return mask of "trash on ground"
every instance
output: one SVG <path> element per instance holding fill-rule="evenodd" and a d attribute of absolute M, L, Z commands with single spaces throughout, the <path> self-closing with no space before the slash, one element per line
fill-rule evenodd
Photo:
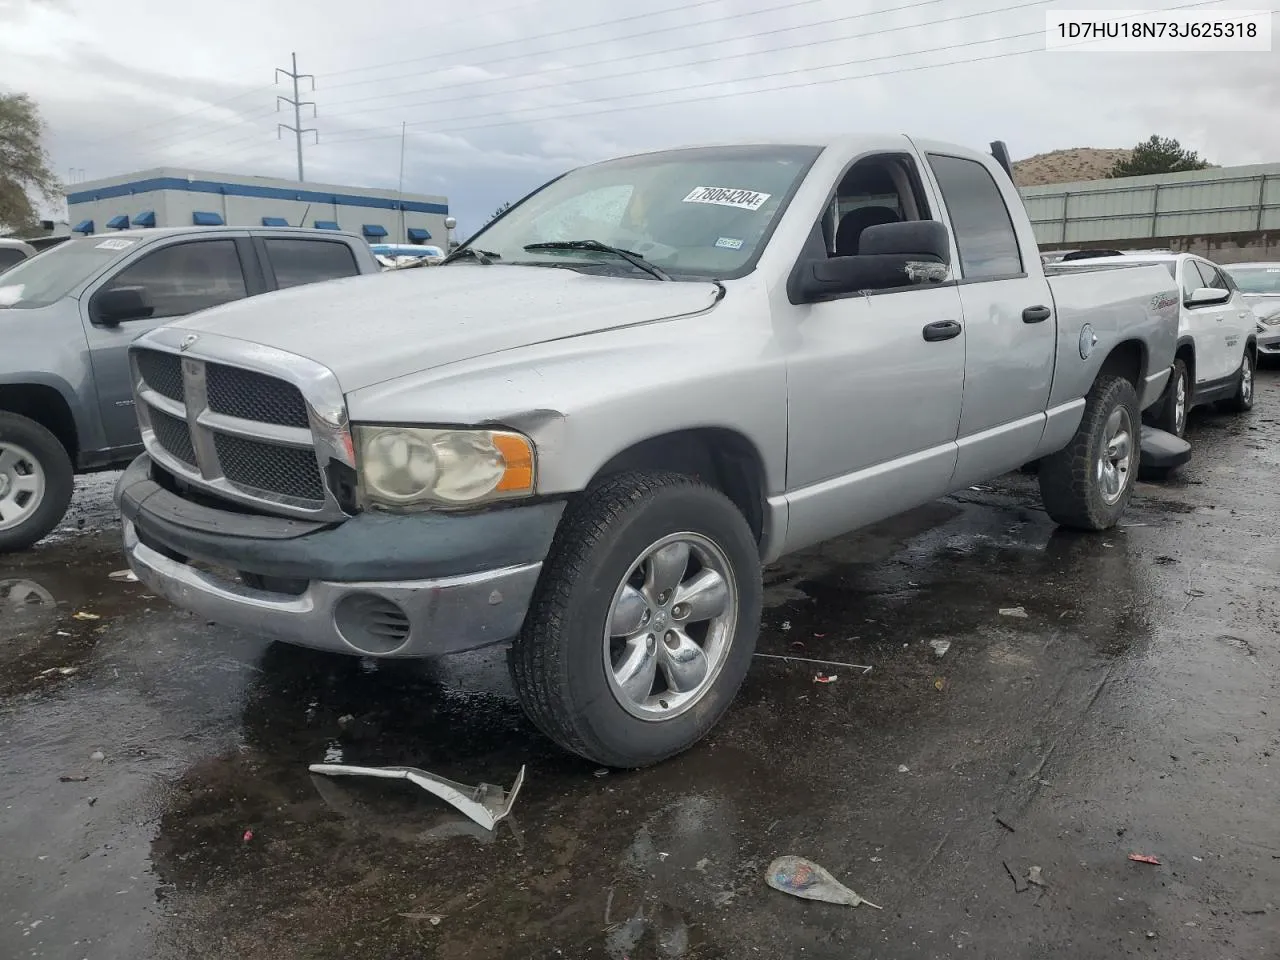
<path fill-rule="evenodd" d="M 814 676 L 814 682 L 825 684 L 836 682 L 839 676 L 835 674 L 827 675 L 819 673 Z"/>
<path fill-rule="evenodd" d="M 73 615 L 73 619 L 80 621 L 96 621 L 101 620 L 101 616 L 85 611 L 78 611 Z"/>
<path fill-rule="evenodd" d="M 65 676 L 73 675 L 78 672 L 79 667 L 56 667 L 49 668 L 40 672 L 39 676 L 44 677 L 56 673 Z"/>
<path fill-rule="evenodd" d="M 930 646 L 938 657 L 944 656 L 949 651 L 951 644 L 951 640 L 940 639 L 930 640 Z"/>
<path fill-rule="evenodd" d="M 909 773 L 910 769 L 907 765 L 899 765 L 898 770 L 899 773 Z"/>
<path fill-rule="evenodd" d="M 115 571 L 109 574 L 109 579 L 113 581 L 122 582 L 138 582 L 138 577 L 132 570 L 126 569 Z"/>
<path fill-rule="evenodd" d="M 1044 880 L 1042 874 L 1042 868 L 1039 866 L 1031 866 L 1028 872 L 1027 883 L 1043 888 L 1047 888 L 1047 884 Z"/>
<path fill-rule="evenodd" d="M 1014 883 L 1016 893 L 1022 893 L 1029 889 L 1028 883 L 1019 876 L 1010 866 L 1007 861 L 1001 861 L 1004 868 Z"/>
<path fill-rule="evenodd" d="M 1000 826 L 1012 833 L 1016 831 L 1014 826 L 1009 822 L 998 815 L 995 818 L 996 823 Z"/>
<path fill-rule="evenodd" d="M 403 779 L 411 782 L 455 807 L 482 827 L 493 830 L 498 822 L 508 815 L 523 784 L 526 768 L 522 765 L 509 792 L 497 786 L 485 783 L 473 786 L 458 783 L 417 768 L 396 766 L 384 767 L 368 767 L 320 763 L 309 765 L 309 772 L 333 776 L 367 776 L 390 779 Z"/>
<path fill-rule="evenodd" d="M 942 677 L 935 678 L 933 685 L 934 688 L 940 692 L 945 690 L 948 681 Z"/>
<path fill-rule="evenodd" d="M 872 666 L 849 663 L 792 656 L 756 653 L 753 657 L 826 666 L 843 667 L 853 670 L 861 671 L 864 675 L 872 671 Z"/>
<path fill-rule="evenodd" d="M 597 778 L 601 778 L 605 777 L 609 774 L 609 770 L 606 768 L 599 768 L 593 772 L 593 776 Z"/>
<path fill-rule="evenodd" d="M 76 783 L 87 782 L 90 778 L 87 776 L 73 776 L 65 775 L 59 777 L 59 782 L 66 783 Z"/>
<path fill-rule="evenodd" d="M 439 925 L 445 917 L 443 915 L 422 913 L 400 913 L 399 916 L 406 919 L 415 920 L 425 920 L 429 922 L 433 925 Z"/>
<path fill-rule="evenodd" d="M 782 622 L 781 627 L 782 631 L 790 631 L 792 628 L 791 622 L 788 620 Z"/>
<path fill-rule="evenodd" d="M 254 835 L 252 829 L 246 829 L 242 837 L 242 842 L 247 843 L 253 839 Z"/>
<path fill-rule="evenodd" d="M 999 609 L 999 615 L 1025 619 L 1028 617 L 1026 610 L 1021 606 L 1005 608 Z"/>
<path fill-rule="evenodd" d="M 100 762 L 105 761 L 105 754 L 99 750 L 91 753 L 89 759 L 93 761 Z"/>
<path fill-rule="evenodd" d="M 1127 856 L 1130 861 L 1153 865 L 1161 865 L 1161 861 L 1157 857 L 1135 853 L 1132 853 Z"/>
<path fill-rule="evenodd" d="M 800 898 L 829 903 L 853 906 L 866 905 L 878 910 L 882 908 L 864 899 L 854 891 L 840 883 L 836 878 L 821 866 L 804 858 L 793 856 L 783 856 L 773 860 L 768 869 L 766 879 L 768 885 L 774 889 Z"/>

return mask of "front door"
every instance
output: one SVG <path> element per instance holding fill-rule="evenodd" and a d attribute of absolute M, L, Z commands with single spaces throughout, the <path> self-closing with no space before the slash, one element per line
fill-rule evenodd
<path fill-rule="evenodd" d="M 1241 364 L 1249 332 L 1255 328 L 1256 320 L 1251 309 L 1243 300 L 1240 294 L 1233 289 L 1221 270 L 1212 263 L 1197 260 L 1196 264 L 1206 287 L 1231 293 L 1231 298 L 1216 308 L 1217 335 L 1220 342 L 1222 363 L 1218 379 L 1233 377 Z"/>
<path fill-rule="evenodd" d="M 82 298 L 81 305 L 107 444 L 110 448 L 128 447 L 141 442 L 134 404 L 128 356 L 129 343 L 147 331 L 198 310 L 245 297 L 248 293 L 238 240 L 222 235 L 217 238 L 182 240 L 162 246 L 150 246 L 136 258 L 127 262 Z M 122 286 L 141 286 L 155 309 L 151 317 L 107 326 L 95 323 L 91 313 L 94 294 L 102 290 Z"/>
<path fill-rule="evenodd" d="M 1188 331 L 1194 339 L 1195 357 L 1195 390 L 1215 384 L 1226 376 L 1226 350 L 1223 333 L 1224 305 L 1218 304 L 1191 305 L 1189 301 L 1192 293 L 1197 289 L 1208 285 L 1196 261 L 1190 258 L 1182 259 L 1180 285 L 1183 298 L 1183 313 Z"/>
<path fill-rule="evenodd" d="M 965 324 L 966 362 L 962 411 L 959 424 L 957 466 L 951 486 L 954 490 L 1020 467 L 1032 459 L 1042 437 L 1052 381 L 1057 332 L 1051 290 L 1038 265 L 1024 265 L 1021 249 L 1036 250 L 1029 235 L 1021 246 L 1007 204 L 1020 201 L 1010 186 L 1007 197 L 984 165 L 972 159 L 930 153 L 928 160 L 952 225 L 958 252 L 958 279 Z"/>
<path fill-rule="evenodd" d="M 955 466 L 955 444 L 964 380 L 965 337 L 959 291 L 954 285 L 908 287 L 795 306 L 795 340 L 788 351 L 789 434 L 787 481 L 789 507 L 787 549 L 796 549 L 879 520 L 943 495 Z M 833 199 L 828 230 L 816 223 L 809 250 L 845 254 L 856 253 L 858 220 L 869 205 L 904 219 L 929 219 L 928 200 L 911 157 L 895 155 L 862 159 L 849 171 Z"/>

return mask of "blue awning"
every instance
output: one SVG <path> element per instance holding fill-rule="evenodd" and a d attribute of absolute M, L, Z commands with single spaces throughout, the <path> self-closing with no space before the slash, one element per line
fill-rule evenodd
<path fill-rule="evenodd" d="M 153 228 L 156 224 L 156 217 L 154 211 L 148 210 L 138 214 L 133 220 L 133 225 L 137 227 L 146 227 Z"/>
<path fill-rule="evenodd" d="M 387 229 L 379 224 L 364 224 L 362 227 L 362 232 L 365 237 L 384 237 L 388 235 Z"/>
<path fill-rule="evenodd" d="M 105 226 L 109 229 L 116 229 L 121 230 L 128 229 L 130 225 L 129 216 L 123 214 L 112 217 Z"/>
<path fill-rule="evenodd" d="M 327 221 L 317 220 L 312 224 L 316 229 L 331 230 L 340 230 L 341 228 L 337 221 Z"/>
<path fill-rule="evenodd" d="M 192 215 L 192 221 L 194 225 L 207 226 L 215 226 L 224 225 L 224 221 L 220 214 L 213 212 L 194 211 Z"/>
<path fill-rule="evenodd" d="M 285 227 L 290 225 L 284 217 L 268 216 L 263 216 L 261 219 L 262 226 L 269 227 Z"/>
<path fill-rule="evenodd" d="M 73 228 L 73 232 L 88 234 L 92 234 L 94 231 L 94 221 L 87 219 L 81 221 Z"/>
<path fill-rule="evenodd" d="M 431 239 L 431 233 L 426 228 L 409 228 L 407 232 L 409 241 L 418 242 L 423 242 Z"/>

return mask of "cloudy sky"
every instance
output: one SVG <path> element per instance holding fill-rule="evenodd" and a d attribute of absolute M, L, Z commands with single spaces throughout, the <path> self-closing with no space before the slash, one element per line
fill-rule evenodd
<path fill-rule="evenodd" d="M 728 138 L 799 136 L 815 132 L 888 130 L 982 146 L 996 138 L 1007 140 L 1015 159 L 1062 147 L 1126 147 L 1154 133 L 1175 137 L 1219 165 L 1280 161 L 1280 45 L 1271 53 L 1110 54 L 1045 51 L 1046 9 L 1280 9 L 1280 0 L 1031 2 L 1015 0 L 488 0 L 473 4 L 415 0 L 222 0 L 185 7 L 170 0 L 0 0 L 0 90 L 27 92 L 38 101 L 49 126 L 48 146 L 60 176 L 75 181 L 166 165 L 284 177 L 297 175 L 292 139 L 277 140 L 277 115 L 272 71 L 297 51 L 300 72 L 315 74 L 315 119 L 320 141 L 305 148 L 307 180 L 394 188 L 399 175 L 401 122 L 407 123 L 404 189 L 447 196 L 464 237 L 495 208 L 577 164 L 632 150 Z"/>

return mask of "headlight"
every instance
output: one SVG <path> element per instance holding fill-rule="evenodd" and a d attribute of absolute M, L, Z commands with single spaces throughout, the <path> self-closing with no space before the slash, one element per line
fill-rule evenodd
<path fill-rule="evenodd" d="M 505 431 L 440 429 L 357 425 L 353 427 L 361 500 L 364 504 L 404 508 L 426 505 L 461 506 L 532 494 L 534 486 L 534 454 L 532 443 L 521 434 Z"/>
<path fill-rule="evenodd" d="M 1258 315 L 1258 319 L 1261 324 L 1272 326 L 1280 325 L 1280 313 L 1277 313 L 1267 316 Z"/>

